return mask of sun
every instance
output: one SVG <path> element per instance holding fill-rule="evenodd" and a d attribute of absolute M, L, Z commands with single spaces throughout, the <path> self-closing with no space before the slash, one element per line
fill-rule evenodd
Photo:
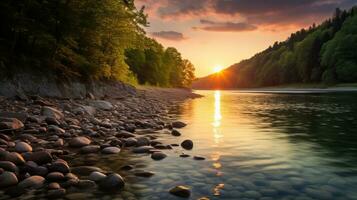
<path fill-rule="evenodd" d="M 214 74 L 215 73 L 218 73 L 222 71 L 223 70 L 223 66 L 221 65 L 216 65 L 213 69 Z"/>

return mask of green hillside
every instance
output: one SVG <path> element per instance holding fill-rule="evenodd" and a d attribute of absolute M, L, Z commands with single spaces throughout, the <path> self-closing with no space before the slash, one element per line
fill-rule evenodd
<path fill-rule="evenodd" d="M 315 24 L 307 29 L 303 29 L 293 34 L 284 42 L 277 42 L 272 46 L 262 52 L 257 54 L 248 60 L 244 60 L 237 64 L 235 64 L 218 74 L 214 74 L 196 80 L 193 85 L 194 88 L 243 88 L 273 86 L 300 83 L 319 83 L 326 84 L 349 83 L 357 82 L 357 7 L 355 6 L 349 10 L 343 11 L 336 9 L 334 16 L 317 26 Z"/>

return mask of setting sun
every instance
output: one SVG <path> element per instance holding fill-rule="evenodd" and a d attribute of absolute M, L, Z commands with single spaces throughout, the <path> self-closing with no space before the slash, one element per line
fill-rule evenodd
<path fill-rule="evenodd" d="M 218 73 L 222 71 L 223 69 L 224 68 L 220 65 L 216 65 L 213 69 L 214 74 L 215 73 Z"/>

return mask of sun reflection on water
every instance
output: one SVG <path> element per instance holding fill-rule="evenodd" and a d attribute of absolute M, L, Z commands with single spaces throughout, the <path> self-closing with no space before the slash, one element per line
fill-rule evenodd
<path fill-rule="evenodd" d="M 214 94 L 214 113 L 212 127 L 213 125 L 213 133 L 215 145 L 217 147 L 219 147 L 219 145 L 223 136 L 220 129 L 221 125 L 222 116 L 221 111 L 221 93 L 218 89 Z M 213 167 L 216 171 L 216 176 L 219 177 L 223 175 L 223 174 L 220 169 L 222 168 L 222 165 L 220 161 L 221 156 L 221 152 L 216 152 L 211 155 L 211 157 L 214 162 L 212 165 Z M 224 188 L 224 183 L 220 183 L 213 188 L 213 195 L 218 196 L 220 196 L 220 190 Z"/>

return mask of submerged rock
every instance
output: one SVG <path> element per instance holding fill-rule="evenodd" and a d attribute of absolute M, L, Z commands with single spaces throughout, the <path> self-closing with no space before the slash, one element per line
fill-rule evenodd
<path fill-rule="evenodd" d="M 154 152 L 151 156 L 152 159 L 155 160 L 161 160 L 167 157 L 167 155 L 161 152 Z"/>
<path fill-rule="evenodd" d="M 172 122 L 172 127 L 175 128 L 182 128 L 186 126 L 186 124 L 182 122 L 178 121 L 174 121 L 176 122 Z"/>
<path fill-rule="evenodd" d="M 118 190 L 122 189 L 125 185 L 125 181 L 124 180 L 119 174 L 113 173 L 114 174 L 109 174 L 108 176 L 104 178 L 98 183 L 99 187 L 103 190 Z"/>
<path fill-rule="evenodd" d="M 189 188 L 185 186 L 177 186 L 171 189 L 170 190 L 169 192 L 174 195 L 179 197 L 188 198 L 190 197 L 191 193 Z"/>
<path fill-rule="evenodd" d="M 187 150 L 191 150 L 193 148 L 193 144 L 192 140 L 184 140 L 181 144 L 182 148 L 183 148 Z"/>
<path fill-rule="evenodd" d="M 171 131 L 171 134 L 174 136 L 181 136 L 181 134 L 178 130 L 174 129 Z"/>

